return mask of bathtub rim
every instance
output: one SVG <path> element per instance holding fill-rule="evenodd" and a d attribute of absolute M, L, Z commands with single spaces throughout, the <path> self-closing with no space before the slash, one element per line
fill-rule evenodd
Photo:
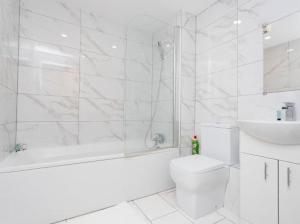
<path fill-rule="evenodd" d="M 132 153 L 128 154 L 122 153 L 106 155 L 98 156 L 93 156 L 67 160 L 63 160 L 55 162 L 34 163 L 32 164 L 20 165 L 4 167 L 0 167 L 0 174 L 19 172 L 31 171 L 33 170 L 50 168 L 54 167 L 58 167 L 74 165 L 89 163 L 94 162 L 106 161 L 120 159 L 126 159 L 154 154 L 160 153 L 169 152 L 173 150 L 180 150 L 180 148 L 176 147 L 168 147 L 170 148 L 165 148 L 157 149 L 153 151 L 144 151 L 137 153 Z"/>

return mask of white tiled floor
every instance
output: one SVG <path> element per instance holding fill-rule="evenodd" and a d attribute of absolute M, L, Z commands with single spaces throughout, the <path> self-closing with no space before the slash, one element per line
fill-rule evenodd
<path fill-rule="evenodd" d="M 171 190 L 136 200 L 129 203 L 129 204 L 134 210 L 146 223 L 151 224 L 235 224 L 239 223 L 238 221 L 238 217 L 223 208 L 217 211 L 207 215 L 199 219 L 194 220 L 189 217 L 182 211 L 176 206 L 175 190 Z M 73 224 L 72 220 L 80 219 L 81 217 L 76 218 L 68 220 L 63 223 L 68 223 Z M 80 224 L 98 224 L 98 222 L 80 222 Z M 106 211 L 102 210 L 102 213 Z M 91 213 L 90 216 L 94 216 Z"/>

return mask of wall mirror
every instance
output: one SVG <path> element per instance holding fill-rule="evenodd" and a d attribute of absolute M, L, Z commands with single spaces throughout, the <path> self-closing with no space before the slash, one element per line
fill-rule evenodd
<path fill-rule="evenodd" d="M 286 91 L 296 90 L 300 89 L 300 25 L 299 27 L 300 19 L 300 11 L 289 16 L 283 18 L 272 23 L 263 25 L 264 43 L 264 92 L 266 93 Z"/>

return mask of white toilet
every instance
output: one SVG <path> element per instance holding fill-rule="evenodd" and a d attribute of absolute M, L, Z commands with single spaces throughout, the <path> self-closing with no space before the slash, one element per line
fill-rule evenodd
<path fill-rule="evenodd" d="M 238 129 L 235 127 L 223 125 L 208 125 L 201 126 L 201 146 L 202 154 L 198 155 L 188 156 L 175 159 L 170 162 L 170 170 L 172 178 L 176 184 L 176 191 L 177 203 L 179 207 L 190 216 L 195 219 L 212 212 L 223 206 L 226 187 L 229 175 L 229 165 L 233 165 L 238 163 L 239 154 L 238 147 Z"/>

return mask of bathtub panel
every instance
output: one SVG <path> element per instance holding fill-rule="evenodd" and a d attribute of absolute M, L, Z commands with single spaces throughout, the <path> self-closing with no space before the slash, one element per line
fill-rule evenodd
<path fill-rule="evenodd" d="M 0 192 L 6 194 L 1 194 L 0 199 L 0 220 L 7 224 L 18 224 L 22 223 L 39 224 L 44 224 L 51 223 L 75 216 L 83 214 L 116 204 L 125 200 L 122 183 L 123 159 L 116 159 L 105 161 L 95 162 L 73 165 L 48 168 L 4 174 L 0 174 L 0 183 L 7 183 L 0 186 Z"/>
<path fill-rule="evenodd" d="M 31 224 L 44 224 L 52 223 L 76 216 L 95 211 L 129 200 L 140 198 L 175 187 L 169 174 L 169 164 L 170 160 L 179 156 L 179 149 L 166 149 L 154 152 L 145 155 L 128 158 L 111 159 L 58 166 L 49 167 L 45 168 L 41 167 L 36 169 L 5 173 L 0 170 L 0 217 L 1 223 L 10 224 L 30 223 Z"/>
<path fill-rule="evenodd" d="M 179 157 L 179 149 L 167 149 L 155 153 L 137 157 L 125 159 L 125 168 L 126 176 L 125 187 L 127 196 L 127 200 L 131 200 L 143 197 L 169 189 L 174 188 L 175 186 L 171 178 L 169 171 L 169 161 L 175 158 Z"/>

